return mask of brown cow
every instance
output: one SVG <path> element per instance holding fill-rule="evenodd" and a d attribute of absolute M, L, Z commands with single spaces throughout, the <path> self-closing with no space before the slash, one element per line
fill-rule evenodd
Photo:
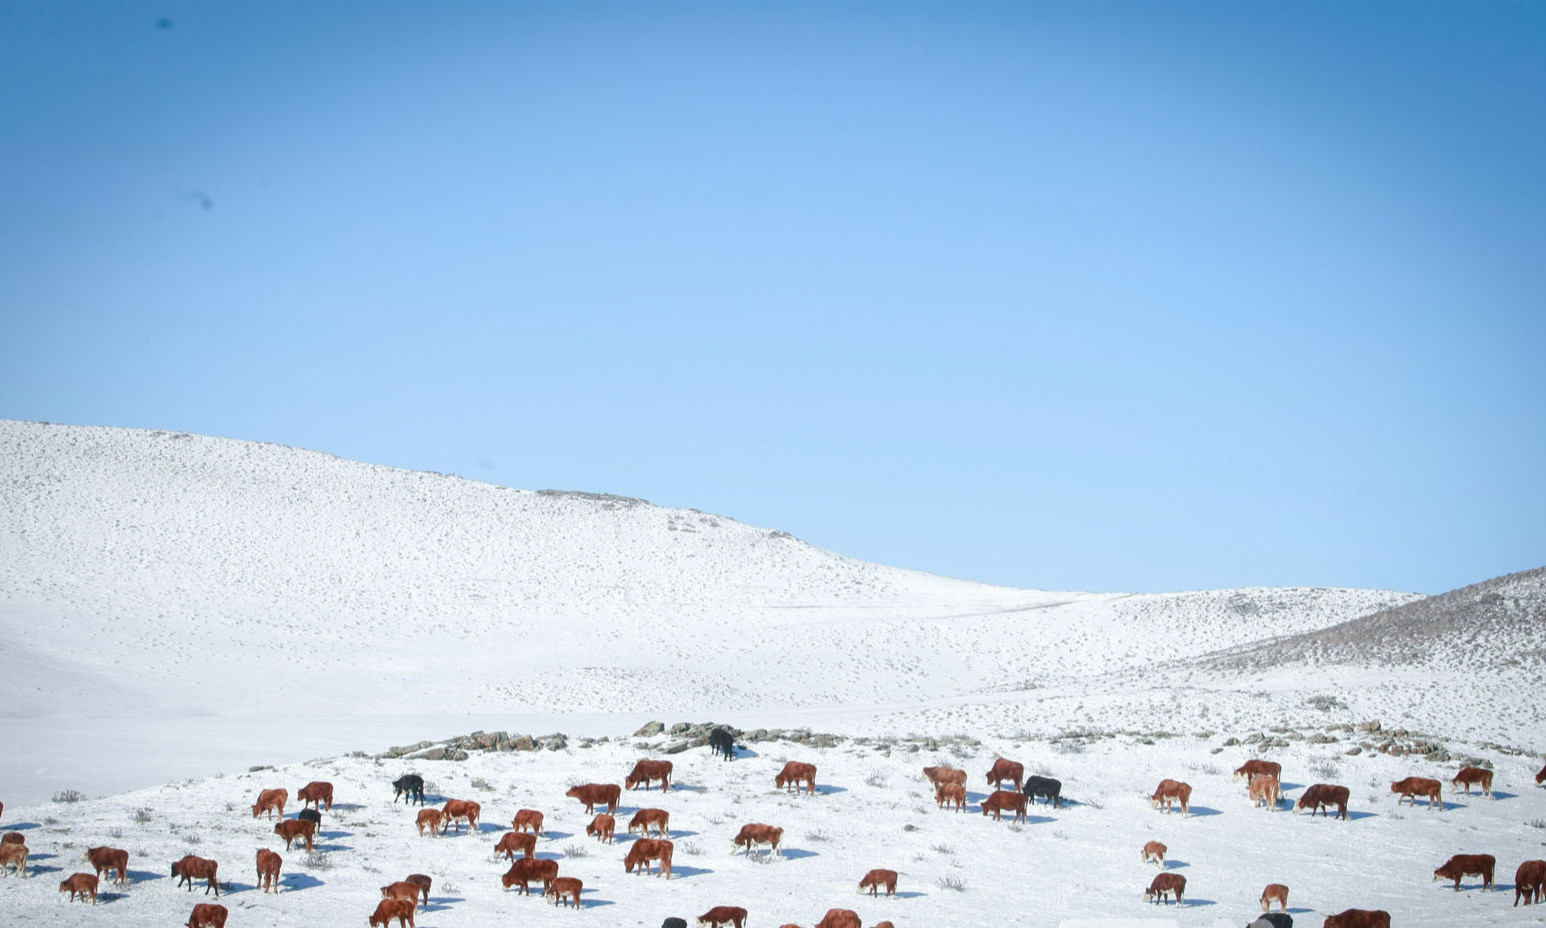
<path fill-rule="evenodd" d="M 697 919 L 697 924 L 710 926 L 716 928 L 722 924 L 733 924 L 735 928 L 743 928 L 748 913 L 746 909 L 734 906 L 715 906 Z"/>
<path fill-rule="evenodd" d="M 942 783 L 936 789 L 936 796 L 937 806 L 942 809 L 948 804 L 954 806 L 955 811 L 964 811 L 967 799 L 965 786 L 955 783 Z"/>
<path fill-rule="evenodd" d="M 423 836 L 427 825 L 432 836 L 437 836 L 445 830 L 444 816 L 440 810 L 432 808 L 425 808 L 418 812 L 416 822 L 420 836 Z"/>
<path fill-rule="evenodd" d="M 1254 758 L 1246 761 L 1241 767 L 1236 769 L 1233 774 L 1233 779 L 1245 779 L 1248 783 L 1255 776 L 1265 774 L 1281 781 L 1281 763 Z"/>
<path fill-rule="evenodd" d="M 555 907 L 565 900 L 566 895 L 571 900 L 575 910 L 579 909 L 583 885 L 580 879 L 572 877 L 559 877 L 554 880 L 549 888 L 544 891 L 544 896 L 553 894 Z"/>
<path fill-rule="evenodd" d="M 333 786 L 330 782 L 322 781 L 312 781 L 298 791 L 297 798 L 303 802 L 303 807 L 314 804 L 320 808 L 325 804 L 326 809 L 331 810 L 333 799 Z"/>
<path fill-rule="evenodd" d="M 1545 766 L 1534 776 L 1534 782 L 1539 785 L 1546 781 L 1546 766 Z"/>
<path fill-rule="evenodd" d="M 923 768 L 924 775 L 937 789 L 941 784 L 954 783 L 964 786 L 967 779 L 967 772 L 963 769 L 952 768 L 948 766 L 931 766 Z"/>
<path fill-rule="evenodd" d="M 212 888 L 218 899 L 220 890 L 217 878 L 218 862 L 189 854 L 171 865 L 171 876 L 180 878 L 176 885 L 187 884 L 191 893 L 192 881 L 196 879 L 206 880 L 206 896 Z"/>
<path fill-rule="evenodd" d="M 7 832 L 2 836 L 0 836 L 0 844 L 25 844 L 25 835 L 21 832 L 11 832 Z"/>
<path fill-rule="evenodd" d="M 1164 872 L 1155 876 L 1144 894 L 1145 901 L 1153 901 L 1157 903 L 1165 901 L 1168 895 L 1173 892 L 1175 896 L 1175 904 L 1183 904 L 1183 894 L 1187 879 L 1178 873 Z"/>
<path fill-rule="evenodd" d="M 878 895 L 878 888 L 884 884 L 887 896 L 893 896 L 895 892 L 898 876 L 897 871 L 886 869 L 872 869 L 866 873 L 859 883 L 859 891 L 862 892 L 866 888 L 870 888 L 870 895 L 874 896 Z"/>
<path fill-rule="evenodd" d="M 519 884 L 521 894 L 530 895 L 529 882 L 540 880 L 546 892 L 558 874 L 558 865 L 556 861 L 533 858 L 518 858 L 513 861 L 511 867 L 501 878 L 503 889 L 508 890 L 512 885 Z"/>
<path fill-rule="evenodd" d="M 608 812 L 615 813 L 620 801 L 621 787 L 615 784 L 596 784 L 592 783 L 572 787 L 566 792 L 566 796 L 577 799 L 583 803 L 587 813 L 594 813 L 596 805 L 606 804 Z"/>
<path fill-rule="evenodd" d="M 187 928 L 224 928 L 229 913 L 225 906 L 213 903 L 200 903 L 195 905 L 187 924 Z"/>
<path fill-rule="evenodd" d="M 1479 875 L 1483 880 L 1483 889 L 1492 889 L 1496 860 L 1494 856 L 1489 854 L 1466 855 L 1462 854 L 1453 856 L 1434 872 L 1433 881 L 1453 879 L 1455 891 L 1459 892 L 1462 876 Z"/>
<path fill-rule="evenodd" d="M 657 875 L 670 879 L 672 868 L 672 858 L 674 851 L 674 843 L 668 840 L 640 838 L 630 846 L 625 856 L 625 872 L 632 873 L 637 867 L 642 875 L 650 873 L 650 860 L 658 860 L 660 869 Z"/>
<path fill-rule="evenodd" d="M 529 809 L 521 809 L 516 812 L 512 825 L 512 829 L 519 832 L 529 830 L 537 836 L 542 833 L 544 814 L 540 811 Z"/>
<path fill-rule="evenodd" d="M 1279 902 L 1281 911 L 1286 911 L 1286 906 L 1289 889 L 1285 884 L 1271 883 L 1265 887 L 1259 900 L 1264 913 L 1270 910 L 1270 903 L 1275 900 Z"/>
<path fill-rule="evenodd" d="M 997 790 L 981 802 L 981 808 L 984 815 L 992 812 L 995 821 L 1000 820 L 1001 811 L 1015 811 L 1014 821 L 1019 822 L 1027 821 L 1027 797 L 1019 791 Z"/>
<path fill-rule="evenodd" d="M 1249 797 L 1254 806 L 1260 801 L 1269 811 L 1277 809 L 1279 800 L 1279 782 L 1276 778 L 1266 774 L 1259 774 L 1252 777 L 1249 786 Z"/>
<path fill-rule="evenodd" d="M 418 884 L 404 880 L 393 883 L 387 886 L 381 887 L 381 894 L 384 899 L 403 899 L 417 903 L 420 897 L 421 888 Z"/>
<path fill-rule="evenodd" d="M 587 836 L 595 836 L 599 841 L 609 844 L 613 843 L 615 827 L 615 817 L 606 813 L 598 813 L 586 828 Z"/>
<path fill-rule="evenodd" d="M 655 827 L 657 834 L 663 837 L 669 837 L 669 812 L 665 810 L 656 808 L 646 808 L 638 811 L 631 819 L 627 827 L 628 833 L 633 833 L 637 828 L 643 836 L 648 836 L 651 824 Z"/>
<path fill-rule="evenodd" d="M 789 788 L 796 792 L 800 790 L 799 783 L 804 782 L 808 793 L 813 794 L 815 789 L 815 782 L 816 768 L 813 764 L 793 761 L 788 761 L 775 779 L 776 788 Z"/>
<path fill-rule="evenodd" d="M 1003 780 L 1013 780 L 1016 790 L 1020 790 L 1023 777 L 1023 764 L 1005 759 L 1001 757 L 996 759 L 986 777 L 988 783 L 998 789 Z"/>
<path fill-rule="evenodd" d="M 536 857 L 535 850 L 536 836 L 530 833 L 516 832 L 507 832 L 501 836 L 494 848 L 494 854 L 496 858 L 503 856 L 507 859 L 512 859 L 518 850 L 526 858 Z"/>
<path fill-rule="evenodd" d="M 1390 928 L 1390 914 L 1382 910 L 1347 909 L 1340 913 L 1326 917 L 1323 923 L 1323 928 Z"/>
<path fill-rule="evenodd" d="M 635 789 L 642 781 L 647 791 L 652 780 L 661 780 L 661 791 L 669 791 L 673 765 L 671 761 L 642 759 L 637 761 L 631 772 L 625 778 L 625 787 L 630 790 Z"/>
<path fill-rule="evenodd" d="M 1142 855 L 1144 862 L 1158 862 L 1163 868 L 1165 855 L 1168 850 L 1167 846 L 1160 842 L 1151 840 L 1145 843 L 1142 851 Z"/>
<path fill-rule="evenodd" d="M 128 851 L 105 846 L 96 848 L 89 848 L 85 853 L 85 857 L 93 866 L 99 879 L 104 872 L 111 874 L 116 871 L 118 876 L 112 881 L 120 885 L 128 885 L 127 875 Z"/>
<path fill-rule="evenodd" d="M 1468 766 L 1460 769 L 1456 776 L 1450 781 L 1452 786 L 1464 786 L 1466 796 L 1470 795 L 1471 784 L 1479 784 L 1483 794 L 1490 797 L 1493 775 L 1493 771 L 1485 768 Z"/>
<path fill-rule="evenodd" d="M 312 852 L 316 829 L 316 824 L 312 821 L 301 819 L 295 819 L 277 822 L 274 828 L 274 833 L 282 837 L 285 841 L 287 851 L 291 849 L 293 841 L 299 839 L 304 839 L 306 850 Z"/>
<path fill-rule="evenodd" d="M 1333 805 L 1338 808 L 1336 818 L 1348 820 L 1347 808 L 1350 795 L 1348 787 L 1328 784 L 1314 784 L 1306 789 L 1299 799 L 1294 812 L 1307 808 L 1311 810 L 1312 817 L 1319 810 L 1323 816 L 1328 814 L 1325 810 Z"/>
<path fill-rule="evenodd" d="M 475 801 L 451 799 L 446 802 L 441 811 L 449 826 L 454 826 L 458 833 L 460 828 L 459 820 L 466 819 L 470 832 L 478 831 L 478 821 L 481 811 L 481 805 Z"/>
<path fill-rule="evenodd" d="M 814 928 L 861 928 L 861 923 L 856 911 L 834 908 L 829 910 L 817 924 Z"/>
<path fill-rule="evenodd" d="M 413 883 L 419 887 L 421 891 L 423 900 L 423 904 L 427 905 L 432 884 L 432 878 L 427 875 L 414 873 L 407 876 L 404 881 Z"/>
<path fill-rule="evenodd" d="M 23 879 L 28 877 L 27 864 L 30 851 L 24 843 L 13 843 L 9 844 L 0 844 L 0 872 L 4 872 L 8 875 L 11 868 L 15 869 Z"/>
<path fill-rule="evenodd" d="M 1522 896 L 1526 905 L 1546 902 L 1546 860 L 1527 860 L 1518 866 L 1515 879 L 1516 895 L 1514 906 L 1518 906 Z"/>
<path fill-rule="evenodd" d="M 1159 808 L 1162 804 L 1165 811 L 1170 811 L 1172 801 L 1178 801 L 1184 814 L 1189 814 L 1189 800 L 1192 789 L 1190 785 L 1186 783 L 1169 779 L 1163 779 L 1150 798 L 1152 807 Z"/>
<path fill-rule="evenodd" d="M 83 873 L 76 873 L 60 883 L 59 892 L 70 892 L 69 901 L 74 901 L 78 895 L 81 901 L 85 902 L 88 892 L 94 905 L 97 904 L 97 892 L 100 879 L 95 875 Z"/>
<path fill-rule="evenodd" d="M 288 801 L 289 795 L 288 790 L 282 788 L 278 789 L 265 789 L 260 792 L 257 803 L 252 806 L 253 818 L 257 818 L 264 813 L 272 813 L 277 812 L 279 818 L 283 818 L 284 808 Z"/>
<path fill-rule="evenodd" d="M 1428 799 L 1430 810 L 1443 808 L 1443 804 L 1440 781 L 1434 779 L 1417 777 L 1409 777 L 1391 783 L 1391 792 L 1400 794 L 1398 801 L 1398 806 L 1403 798 L 1410 799 L 1414 808 L 1417 795 L 1422 795 Z"/>
<path fill-rule="evenodd" d="M 400 899 L 383 899 L 378 904 L 374 912 L 369 918 L 369 925 L 373 928 L 388 928 L 390 921 L 395 917 L 398 921 L 399 928 L 415 928 L 414 922 L 416 905 L 413 901 Z"/>
<path fill-rule="evenodd" d="M 282 864 L 282 857 L 276 852 L 266 849 L 259 849 L 256 854 L 256 869 L 259 888 L 264 892 L 272 891 L 276 893 L 280 891 L 279 881 Z"/>
<path fill-rule="evenodd" d="M 747 856 L 750 856 L 754 844 L 769 844 L 771 854 L 783 856 L 779 846 L 781 841 L 783 828 L 762 824 L 752 823 L 743 825 L 734 839 L 731 854 L 735 853 L 744 845 Z"/>

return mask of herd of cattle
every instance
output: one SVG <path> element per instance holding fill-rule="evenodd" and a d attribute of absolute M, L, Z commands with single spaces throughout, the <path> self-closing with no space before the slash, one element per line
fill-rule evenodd
<path fill-rule="evenodd" d="M 492 850 L 511 865 L 500 878 L 503 887 L 529 896 L 532 884 L 541 882 L 545 899 L 580 910 L 583 881 L 559 874 L 558 861 L 536 857 L 535 844 L 543 829 L 544 813 L 522 808 Z M 586 835 L 612 845 L 622 792 L 658 782 L 661 793 L 669 793 L 673 762 L 643 759 L 624 777 L 624 785 L 592 783 L 570 787 L 565 796 L 578 800 L 593 817 Z M 333 784 L 318 781 L 307 784 L 296 795 L 303 805 L 296 819 L 283 818 L 290 792 L 282 788 L 262 790 L 251 809 L 253 818 L 277 818 L 273 830 L 289 849 L 299 840 L 311 852 L 323 809 L 333 809 Z M 980 803 L 982 815 L 1012 812 L 1016 821 L 1026 821 L 1027 804 L 1042 799 L 1056 808 L 1061 804 L 1061 781 L 1044 776 L 1026 776 L 1021 763 L 998 757 L 985 778 L 995 790 Z M 633 814 L 626 831 L 640 833 L 623 857 L 625 872 L 671 877 L 673 851 L 668 810 L 647 807 Z M 418 905 L 428 904 L 432 878 L 416 872 L 381 889 L 382 899 L 368 920 L 371 928 L 413 928 Z M 61 882 L 59 892 L 95 903 L 102 874 L 120 886 L 128 886 L 128 852 L 100 846 L 84 852 L 95 873 L 77 872 Z M 476 834 L 482 809 L 476 801 L 448 799 L 441 808 L 420 808 L 416 820 L 419 836 L 438 836 L 465 823 Z M 1276 810 L 1280 799 L 1281 764 L 1252 758 L 1233 773 L 1246 781 L 1250 800 Z M 1434 880 L 1453 880 L 1456 892 L 1465 876 L 1481 876 L 1484 890 L 1493 887 L 1497 859 L 1491 854 L 1455 855 L 1433 872 Z M 922 772 L 935 788 L 937 807 L 965 810 L 967 771 L 931 765 Z M 1347 819 L 1348 787 L 1317 783 L 1305 789 L 1294 808 Z M 1514 906 L 1546 903 L 1546 860 L 1526 860 L 1516 869 Z M 206 895 L 220 896 L 217 862 L 190 854 L 170 865 L 178 886 L 204 882 Z M 1288 885 L 1270 882 L 1259 900 L 1264 915 L 1246 928 L 1292 928 L 1287 910 Z M 744 824 L 732 841 L 732 853 L 765 845 L 767 855 L 781 855 L 782 828 L 761 823 Z M 1442 784 L 1433 778 L 1409 777 L 1390 784 L 1397 801 L 1427 798 L 1429 809 L 1443 809 Z M 29 852 L 23 832 L 9 831 L 0 836 L 0 872 L 26 877 Z M 1390 915 L 1382 910 L 1350 909 L 1325 918 L 1322 928 L 1390 928 Z M 1157 874 L 1143 894 L 1145 901 L 1182 903 L 1187 880 L 1181 874 L 1167 871 Z M 1150 797 L 1152 807 L 1168 812 L 1176 805 L 1188 815 L 1192 788 L 1186 783 L 1165 778 Z M 815 793 L 816 768 L 813 764 L 791 761 L 775 776 L 775 788 Z M 263 847 L 255 852 L 259 890 L 277 893 L 283 859 L 277 852 Z M 748 912 L 739 906 L 715 906 L 696 920 L 700 926 L 743 928 Z M 187 928 L 224 928 L 229 910 L 219 903 L 198 903 L 189 917 Z M 425 780 L 415 773 L 394 780 L 394 802 L 424 805 Z M 859 882 L 859 892 L 895 894 L 899 874 L 879 868 L 868 871 Z M 1464 766 L 1449 783 L 1470 793 L 1472 785 L 1491 796 L 1492 770 Z M 824 915 L 815 928 L 863 928 L 853 910 L 833 908 Z M 710 739 L 713 752 L 734 759 L 734 741 L 728 729 L 715 729 Z M 1142 860 L 1163 865 L 1167 846 L 1151 840 L 1142 847 Z M 685 920 L 666 918 L 662 928 L 686 928 Z M 1545 766 L 1535 777 L 1536 785 L 1546 783 Z M 894 928 L 884 920 L 871 928 Z"/>

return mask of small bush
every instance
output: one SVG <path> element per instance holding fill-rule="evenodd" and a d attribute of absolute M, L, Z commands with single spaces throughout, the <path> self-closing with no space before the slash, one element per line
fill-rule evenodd
<path fill-rule="evenodd" d="M 301 861 L 303 865 L 309 869 L 326 870 L 331 869 L 333 865 L 327 853 L 318 851 L 313 851 L 305 856 Z M 443 892 L 455 892 L 443 884 L 441 888 Z"/>
<path fill-rule="evenodd" d="M 812 842 L 826 842 L 830 840 L 829 836 L 824 830 L 816 830 L 805 833 L 805 840 Z"/>
<path fill-rule="evenodd" d="M 1086 750 L 1084 743 L 1077 741 L 1058 741 L 1053 743 L 1052 747 L 1056 753 L 1066 755 L 1083 754 Z"/>
<path fill-rule="evenodd" d="M 930 849 L 935 852 L 940 854 L 947 855 L 953 854 L 954 850 L 950 845 L 943 843 L 938 843 L 931 845 Z"/>
<path fill-rule="evenodd" d="M 864 782 L 868 785 L 877 788 L 884 788 L 888 782 L 882 771 L 877 769 L 871 771 Z"/>
<path fill-rule="evenodd" d="M 203 840 L 199 834 L 190 832 L 183 836 L 186 843 L 194 845 L 200 844 Z"/>
<path fill-rule="evenodd" d="M 1325 758 L 1319 758 L 1310 762 L 1308 769 L 1319 778 L 1323 780 L 1334 780 L 1340 772 L 1340 767 L 1336 762 Z"/>
<path fill-rule="evenodd" d="M 1104 805 L 1099 800 L 1091 798 L 1086 800 L 1080 800 L 1081 804 L 1098 811 L 1104 810 Z"/>
<path fill-rule="evenodd" d="M 152 810 L 147 807 L 142 807 L 135 810 L 133 814 L 133 818 L 136 823 L 143 824 L 149 823 L 153 819 Z"/>
<path fill-rule="evenodd" d="M 117 827 L 115 826 L 109 830 L 109 836 L 115 839 L 120 839 L 123 835 L 123 831 L 121 827 Z"/>
<path fill-rule="evenodd" d="M 680 847 L 683 853 L 690 856 L 701 856 L 702 852 L 701 846 L 695 840 L 681 843 Z"/>
<path fill-rule="evenodd" d="M 56 803 L 76 803 L 82 801 L 86 798 L 79 790 L 71 789 L 53 793 L 52 801 Z"/>
<path fill-rule="evenodd" d="M 961 878 L 946 875 L 936 879 L 936 886 L 942 890 L 952 890 L 958 892 L 964 892 L 966 887 L 964 882 Z"/>
<path fill-rule="evenodd" d="M 1531 820 L 1527 824 L 1531 827 L 1542 829 L 1546 829 L 1546 819 L 1538 819 L 1540 818 Z"/>
<path fill-rule="evenodd" d="M 589 856 L 589 850 L 584 844 L 576 843 L 568 844 L 564 849 L 564 856 L 568 858 L 582 858 Z"/>

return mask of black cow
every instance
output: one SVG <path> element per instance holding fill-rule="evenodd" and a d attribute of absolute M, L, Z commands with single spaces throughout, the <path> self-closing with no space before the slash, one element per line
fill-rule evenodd
<path fill-rule="evenodd" d="M 317 809 L 311 808 L 304 808 L 297 815 L 297 819 L 313 822 L 318 832 L 321 830 L 321 818 L 320 813 Z"/>
<path fill-rule="evenodd" d="M 722 727 L 717 727 L 709 734 L 709 743 L 711 747 L 711 756 L 715 754 L 723 754 L 726 761 L 733 760 L 735 755 L 734 736 L 729 729 Z"/>
<path fill-rule="evenodd" d="M 662 924 L 662 928 L 687 928 L 687 924 L 685 920 L 679 917 L 667 917 Z"/>
<path fill-rule="evenodd" d="M 1248 928 L 1292 928 L 1293 922 L 1292 917 L 1285 912 L 1265 913 L 1245 927 Z"/>
<path fill-rule="evenodd" d="M 1050 800 L 1055 808 L 1060 807 L 1060 800 L 1061 782 L 1056 779 L 1034 775 L 1027 777 L 1022 788 L 1024 794 L 1034 802 L 1036 796 L 1044 797 Z"/>
<path fill-rule="evenodd" d="M 420 805 L 424 805 L 424 781 L 421 775 L 414 774 L 405 774 L 393 782 L 394 790 L 394 804 L 399 796 L 405 797 L 404 802 L 408 803 L 416 799 Z"/>

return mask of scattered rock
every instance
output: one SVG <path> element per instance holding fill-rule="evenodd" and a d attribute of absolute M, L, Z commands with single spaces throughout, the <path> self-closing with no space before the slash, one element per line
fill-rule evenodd
<path fill-rule="evenodd" d="M 1358 730 L 1365 732 L 1379 732 L 1382 726 L 1378 720 L 1368 720 L 1358 725 Z"/>
<path fill-rule="evenodd" d="M 665 726 L 662 722 L 656 721 L 652 721 L 647 723 L 634 733 L 634 737 L 649 737 L 659 734 L 664 731 Z"/>

